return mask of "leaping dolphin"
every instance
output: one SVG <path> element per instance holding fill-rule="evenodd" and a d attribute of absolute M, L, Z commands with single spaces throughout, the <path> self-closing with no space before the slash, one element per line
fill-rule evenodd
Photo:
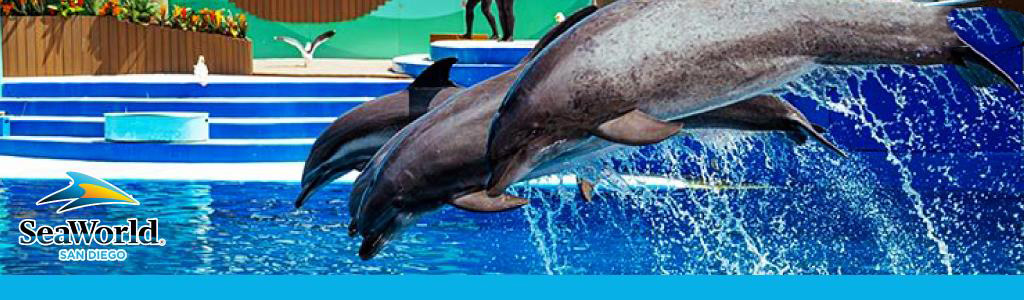
<path fill-rule="evenodd" d="M 951 10 L 964 4 L 1012 8 L 1008 1 L 982 1 L 930 4 L 884 1 L 844 0 L 626 0 L 613 3 L 574 27 L 532 61 L 508 93 L 491 126 L 487 154 L 492 170 L 488 184 L 488 196 L 499 197 L 509 185 L 527 177 L 536 166 L 574 149 L 582 141 L 595 136 L 611 142 L 629 145 L 653 144 L 672 136 L 687 124 L 682 119 L 732 104 L 779 87 L 821 65 L 907 64 L 924 65 L 973 63 L 983 66 L 1018 88 L 1008 74 L 962 40 L 946 23 Z"/>
<path fill-rule="evenodd" d="M 402 128 L 461 89 L 449 80 L 451 67 L 457 62 L 456 58 L 447 58 L 436 62 L 425 70 L 404 90 L 368 101 L 346 112 L 334 121 L 316 140 L 306 161 L 301 182 L 301 191 L 295 203 L 296 207 L 300 207 L 317 191 L 325 185 L 353 170 L 361 170 L 363 166 L 383 144 Z"/>
<path fill-rule="evenodd" d="M 489 197 L 484 194 L 488 167 L 485 155 L 488 127 L 506 92 L 526 65 L 520 65 L 515 68 L 463 91 L 403 129 L 378 151 L 356 181 L 349 201 L 352 220 L 350 234 L 360 233 L 364 238 L 359 254 L 362 259 L 370 259 L 402 229 L 413 222 L 422 214 L 441 208 L 446 204 L 474 212 L 499 212 L 516 208 L 528 203 L 525 199 L 508 196 Z M 799 143 L 809 136 L 833 147 L 804 116 L 790 104 L 772 96 L 761 96 L 731 106 L 703 114 L 687 120 L 695 128 L 720 128 L 750 130 L 785 130 Z M 553 174 L 564 170 L 563 164 L 580 162 L 619 146 L 602 140 L 591 140 L 530 173 L 530 178 Z M 552 34 L 563 31 L 592 13 L 595 8 L 591 7 L 573 15 L 542 40 L 540 44 L 554 39 Z M 587 184 L 580 184 L 585 197 L 591 187 Z M 543 45 L 534 49 L 542 51 Z"/>
<path fill-rule="evenodd" d="M 437 62 L 427 69 L 405 90 L 384 96 L 362 104 L 346 112 L 318 137 L 306 162 L 303 174 L 300 194 L 295 203 L 296 207 L 300 207 L 320 188 L 349 172 L 355 170 L 362 170 L 367 161 L 398 131 L 425 113 L 424 106 L 428 109 L 434 108 L 463 89 L 454 85 L 449 79 L 451 67 L 456 63 L 456 58 L 448 58 Z M 581 9 L 569 23 L 552 28 L 520 62 L 524 64 L 534 57 L 547 45 L 583 17 L 595 11 L 596 7 L 591 6 Z M 409 109 L 417 105 L 419 109 Z"/>

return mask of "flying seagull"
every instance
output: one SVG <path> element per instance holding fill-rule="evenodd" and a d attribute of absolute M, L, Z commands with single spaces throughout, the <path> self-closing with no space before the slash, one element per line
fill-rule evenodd
<path fill-rule="evenodd" d="M 207 65 L 206 65 L 204 56 L 200 55 L 197 62 L 194 66 L 194 76 L 196 77 L 196 81 L 203 87 L 206 87 L 208 83 L 208 79 L 209 71 Z"/>
<path fill-rule="evenodd" d="M 287 43 L 295 47 L 302 55 L 304 59 L 304 66 L 308 68 L 313 61 L 313 57 L 317 48 L 335 35 L 335 30 L 330 30 L 320 35 L 310 43 L 303 44 L 296 39 L 291 37 L 279 36 L 274 37 L 275 40 Z"/>

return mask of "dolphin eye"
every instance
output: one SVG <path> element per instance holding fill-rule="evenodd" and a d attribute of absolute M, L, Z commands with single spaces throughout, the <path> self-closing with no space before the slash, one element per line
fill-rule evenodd
<path fill-rule="evenodd" d="M 403 209 L 405 206 L 405 205 L 404 201 L 397 200 L 392 202 L 392 206 L 399 209 Z"/>

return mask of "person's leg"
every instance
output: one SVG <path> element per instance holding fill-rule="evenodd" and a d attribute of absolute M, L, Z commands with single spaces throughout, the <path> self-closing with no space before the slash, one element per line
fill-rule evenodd
<path fill-rule="evenodd" d="M 489 37 L 492 39 L 499 39 L 498 31 L 495 19 L 491 12 L 492 0 L 482 0 L 482 4 L 481 8 L 482 12 L 486 18 L 492 30 L 492 35 Z"/>
<path fill-rule="evenodd" d="M 474 12 L 476 5 L 482 0 L 467 0 L 465 8 L 465 14 L 466 32 L 462 37 L 467 39 L 471 38 L 473 31 Z"/>
<path fill-rule="evenodd" d="M 514 0 L 497 0 L 499 5 L 499 16 L 501 20 L 503 33 L 502 41 L 513 41 L 515 20 L 514 13 Z"/>

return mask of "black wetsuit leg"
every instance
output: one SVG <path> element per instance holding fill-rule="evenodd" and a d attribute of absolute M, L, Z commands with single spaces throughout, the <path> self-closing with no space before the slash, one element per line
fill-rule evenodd
<path fill-rule="evenodd" d="M 466 6 L 465 18 L 466 26 L 466 32 L 462 37 L 466 39 L 470 39 L 473 33 L 473 28 L 475 9 L 478 4 L 482 4 L 481 9 L 491 28 L 492 32 L 491 38 L 496 39 L 498 38 L 498 33 L 495 19 L 490 9 L 492 4 L 492 0 L 468 0 Z"/>
<path fill-rule="evenodd" d="M 491 12 L 492 0 L 483 0 L 482 3 L 481 10 L 488 22 L 492 31 L 491 39 L 498 39 L 499 37 L 498 31 L 495 18 Z"/>
<path fill-rule="evenodd" d="M 498 0 L 499 16 L 502 27 L 503 33 L 502 41 L 513 41 L 515 20 L 514 13 L 514 0 Z"/>
<path fill-rule="evenodd" d="M 482 0 L 468 0 L 466 4 L 465 11 L 465 17 L 466 33 L 462 37 L 466 39 L 471 38 L 473 31 L 474 16 L 475 12 L 475 8 Z"/>

